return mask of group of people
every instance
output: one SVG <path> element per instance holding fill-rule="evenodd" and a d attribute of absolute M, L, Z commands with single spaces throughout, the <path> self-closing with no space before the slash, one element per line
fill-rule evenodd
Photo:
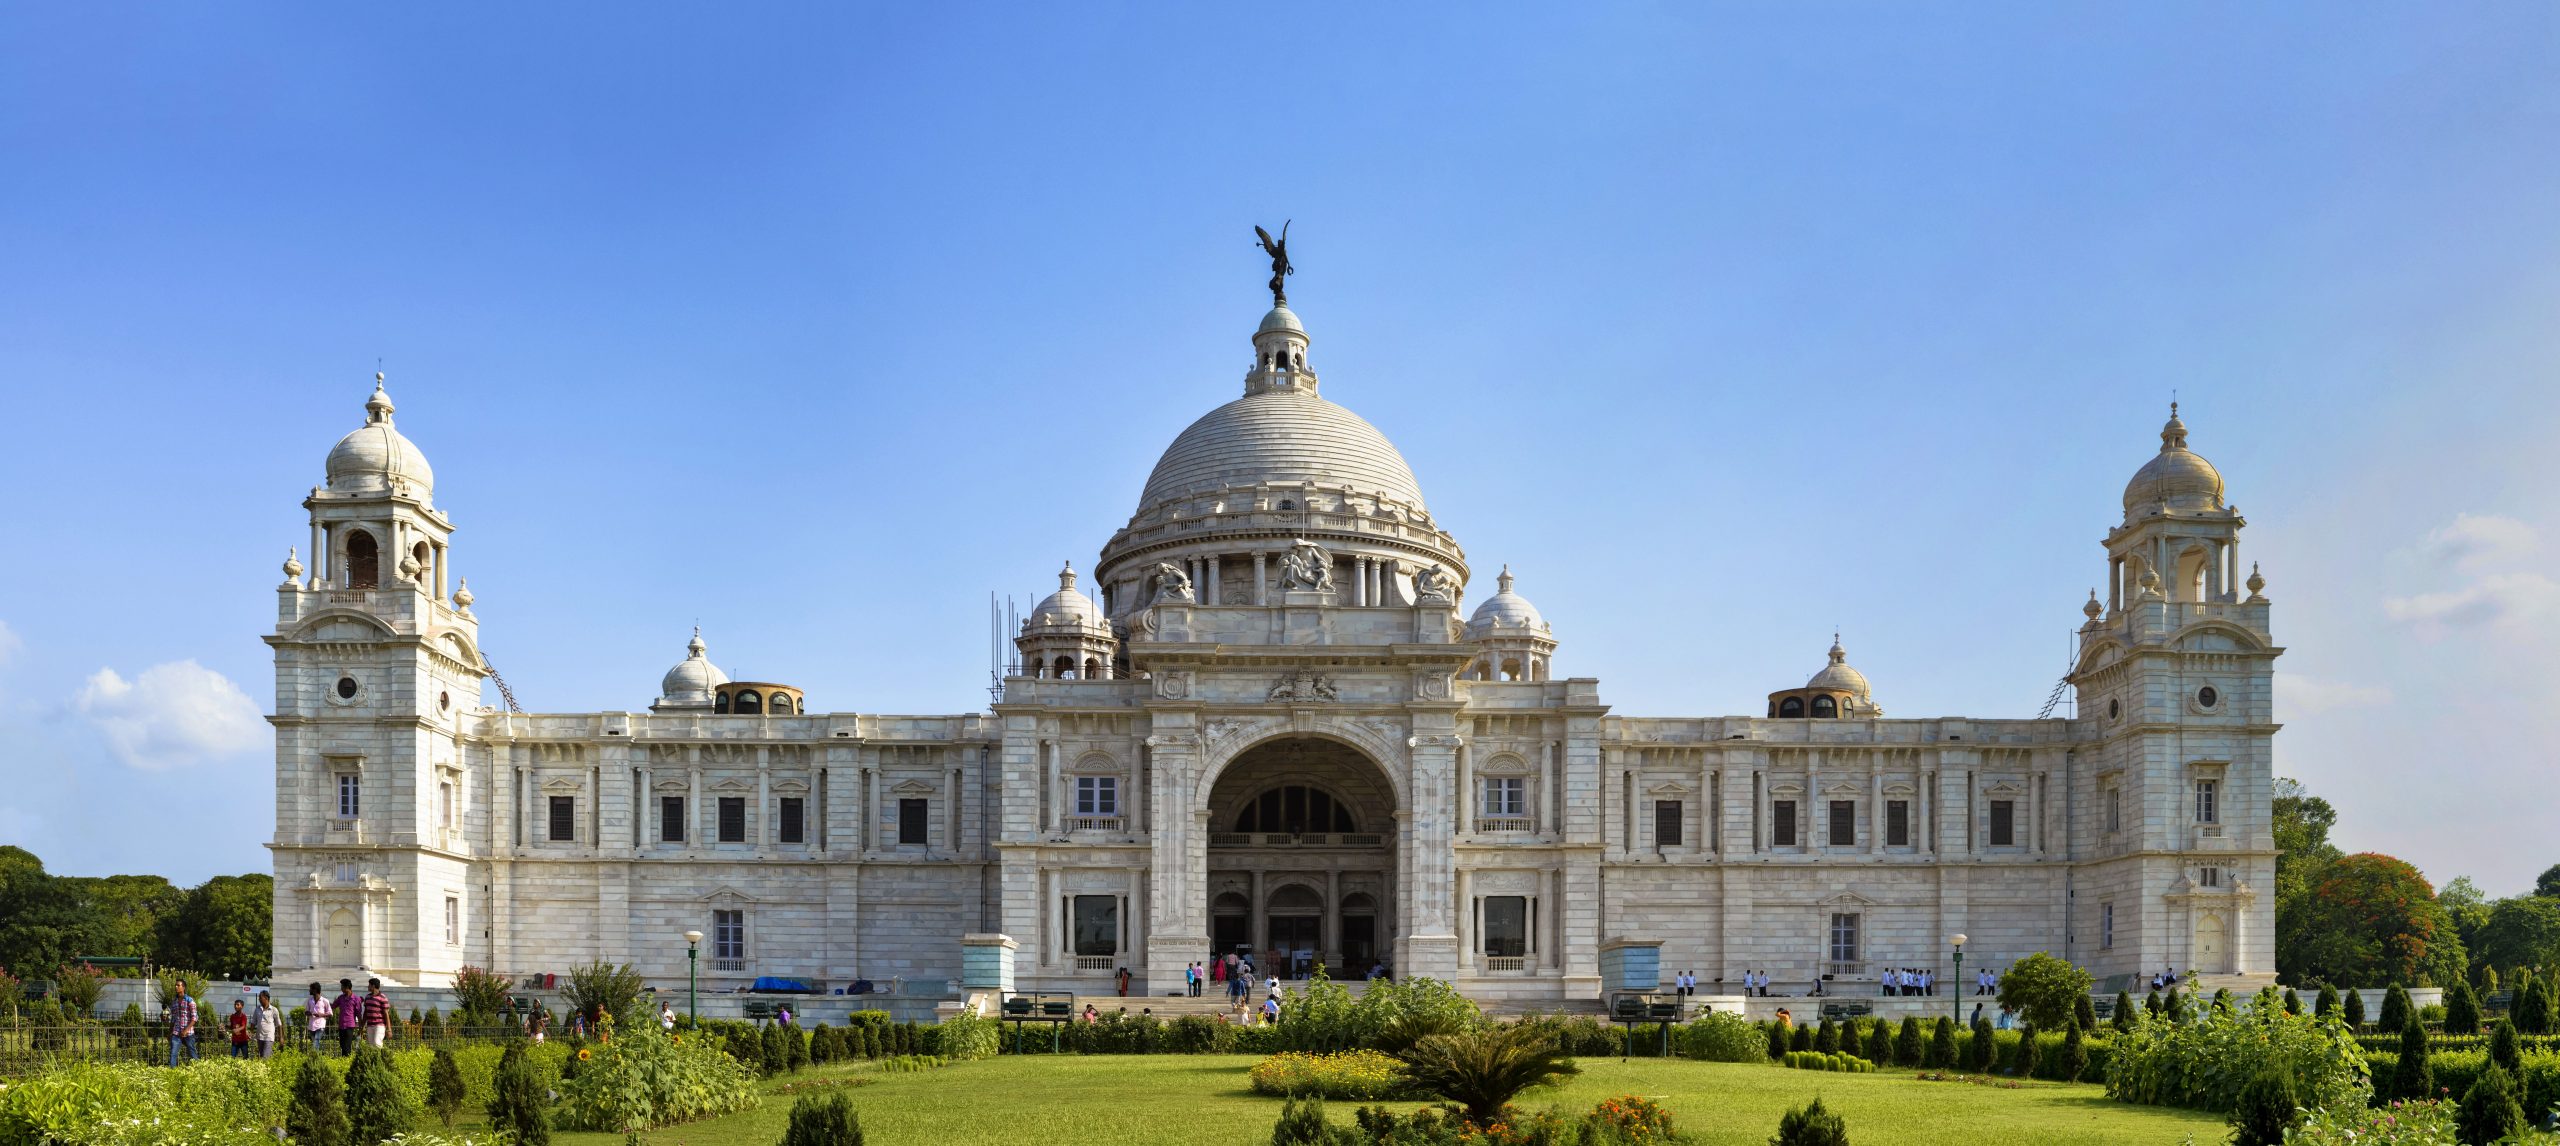
<path fill-rule="evenodd" d="M 235 999 L 225 1022 L 232 1058 L 267 1058 L 273 1054 L 283 1019 L 270 994 L 262 989 L 258 996 L 258 1008 L 250 1012 L 244 999 Z M 170 1066 L 198 1057 L 198 1031 L 202 1019 L 199 1001 L 192 996 L 183 981 L 178 981 L 167 1007 L 170 1029 Z"/>
<path fill-rule="evenodd" d="M 1880 976 L 1880 993 L 1887 997 L 1926 996 L 1935 994 L 1935 970 L 1920 968 L 1900 967 L 1885 969 Z"/>
<path fill-rule="evenodd" d="M 327 996 L 321 983 L 311 982 L 305 1008 L 309 1048 L 315 1053 L 322 1051 L 324 1033 L 334 1029 L 340 1054 L 351 1054 L 360 1036 L 372 1047 L 384 1047 L 394 1012 L 392 1001 L 382 992 L 379 978 L 368 978 L 366 994 L 357 996 L 351 979 L 341 978 L 341 993 L 334 999 Z"/>
<path fill-rule="evenodd" d="M 2151 977 L 2150 986 L 2153 991 L 2167 990 L 2175 988 L 2181 980 L 2173 967 Z"/>

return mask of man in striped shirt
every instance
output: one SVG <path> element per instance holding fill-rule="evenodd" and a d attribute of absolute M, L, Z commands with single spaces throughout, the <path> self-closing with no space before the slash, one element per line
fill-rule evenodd
<path fill-rule="evenodd" d="M 365 1037 L 371 1047 L 384 1047 L 393 1006 L 381 989 L 381 981 L 377 978 L 368 978 L 368 992 L 362 1000 L 362 1019 Z"/>
<path fill-rule="evenodd" d="M 170 1066 L 175 1067 L 181 1060 L 182 1049 L 186 1060 L 193 1060 L 196 1056 L 196 1025 L 198 1017 L 197 1003 L 188 993 L 184 980 L 175 980 L 174 985 L 175 996 L 169 1005 L 170 1029 Z"/>

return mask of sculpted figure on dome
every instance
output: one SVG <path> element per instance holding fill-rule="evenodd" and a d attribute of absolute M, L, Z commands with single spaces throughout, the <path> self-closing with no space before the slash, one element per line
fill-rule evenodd
<path fill-rule="evenodd" d="M 1196 600 L 1190 577 L 1180 568 L 1170 563 L 1158 562 L 1149 577 L 1155 591 L 1150 600 L 1150 604 L 1175 603 L 1190 603 Z"/>
<path fill-rule="evenodd" d="M 1420 603 L 1456 603 L 1458 590 L 1453 577 L 1440 565 L 1434 564 L 1415 573 L 1415 586 L 1417 598 Z"/>
<path fill-rule="evenodd" d="M 1287 256 L 1287 237 L 1288 223 L 1284 220 L 1284 228 L 1277 240 L 1257 224 L 1254 229 L 1262 247 L 1270 258 L 1273 272 L 1267 288 L 1273 293 L 1275 307 L 1286 305 L 1285 288 L 1285 277 L 1295 272 Z"/>
<path fill-rule="evenodd" d="M 1334 589 L 1329 555 L 1320 545 L 1299 538 L 1282 560 L 1281 589 L 1288 590 L 1330 591 Z"/>

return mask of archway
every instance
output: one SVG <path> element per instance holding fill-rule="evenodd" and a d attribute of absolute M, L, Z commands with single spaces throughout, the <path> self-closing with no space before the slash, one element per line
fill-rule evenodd
<path fill-rule="evenodd" d="M 1212 954 L 1250 957 L 1258 973 L 1302 979 L 1320 962 L 1339 978 L 1363 975 L 1391 949 L 1392 924 L 1380 907 L 1394 902 L 1396 787 L 1387 772 L 1365 752 L 1337 740 L 1300 736 L 1275 739 L 1247 748 L 1219 770 L 1205 800 L 1208 840 L 1206 893 Z"/>

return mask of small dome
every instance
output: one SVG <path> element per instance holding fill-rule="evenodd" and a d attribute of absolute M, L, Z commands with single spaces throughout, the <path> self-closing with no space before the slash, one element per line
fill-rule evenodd
<path fill-rule="evenodd" d="M 1291 332 L 1304 335 L 1305 330 L 1291 310 L 1283 305 L 1276 306 L 1261 319 L 1256 332 L 1256 336 L 1281 331 Z"/>
<path fill-rule="evenodd" d="M 1076 588 L 1077 577 L 1070 564 L 1061 569 L 1059 590 L 1041 601 L 1030 613 L 1029 623 L 1034 626 L 1061 625 L 1098 625 L 1103 623 L 1101 611 L 1095 602 Z"/>
<path fill-rule="evenodd" d="M 388 493 L 396 482 L 407 485 L 414 494 L 424 498 L 432 491 L 433 473 L 421 451 L 394 428 L 392 416 L 394 408 L 377 374 L 377 388 L 366 404 L 368 423 L 342 438 L 329 453 L 326 463 L 327 488 L 337 492 Z"/>
<path fill-rule="evenodd" d="M 706 659 L 706 648 L 697 627 L 688 645 L 688 657 L 669 670 L 662 679 L 661 707 L 709 707 L 713 702 L 715 689 L 730 682 L 725 673 Z"/>
<path fill-rule="evenodd" d="M 1548 631 L 1548 625 L 1534 605 L 1514 591 L 1515 579 L 1505 565 L 1498 578 L 1498 592 L 1481 603 L 1467 623 L 1466 636 L 1471 639 L 1481 637 L 1496 629 L 1527 629 L 1542 632 Z"/>
<path fill-rule="evenodd" d="M 1836 633 L 1835 640 L 1829 651 L 1829 663 L 1806 683 L 1806 689 L 1829 689 L 1849 692 L 1863 700 L 1871 697 L 1869 681 L 1861 672 L 1846 664 L 1844 650 Z"/>
<path fill-rule="evenodd" d="M 2205 459 L 2187 449 L 2187 433 L 2173 402 L 2170 418 L 2161 431 L 2162 450 L 2136 473 L 2124 491 L 2123 504 L 2129 518 L 2148 513 L 2152 508 L 2163 505 L 2179 510 L 2215 510 L 2223 507 L 2224 482 L 2216 469 Z"/>

